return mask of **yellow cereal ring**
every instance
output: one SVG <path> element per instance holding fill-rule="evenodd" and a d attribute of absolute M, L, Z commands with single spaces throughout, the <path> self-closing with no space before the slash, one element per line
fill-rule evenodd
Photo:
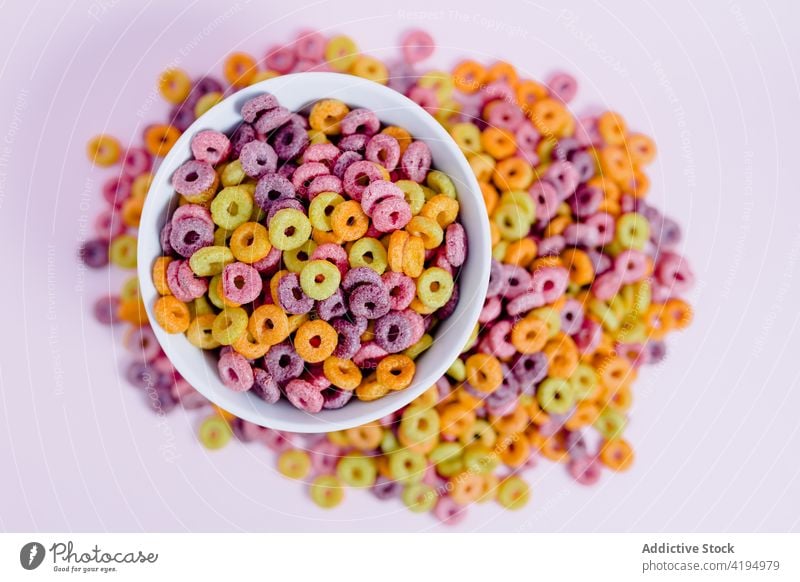
<path fill-rule="evenodd" d="M 211 313 L 205 313 L 195 317 L 190 324 L 186 332 L 186 336 L 189 342 L 199 348 L 207 350 L 215 349 L 221 345 L 212 335 L 213 323 L 217 315 Z"/>
<path fill-rule="evenodd" d="M 109 135 L 104 134 L 100 134 L 91 139 L 87 145 L 87 155 L 90 161 L 97 165 L 105 167 L 111 166 L 119 161 L 121 152 L 121 144 L 117 139 Z"/>

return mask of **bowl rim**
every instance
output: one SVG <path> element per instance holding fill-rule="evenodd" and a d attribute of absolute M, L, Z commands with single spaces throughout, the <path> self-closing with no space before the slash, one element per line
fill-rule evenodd
<path fill-rule="evenodd" d="M 445 372 L 462 351 L 478 319 L 488 286 L 491 260 L 491 242 L 488 216 L 482 205 L 480 187 L 466 158 L 447 130 L 431 115 L 416 103 L 398 91 L 369 80 L 345 74 L 325 72 L 308 72 L 279 76 L 259 82 L 232 93 L 198 118 L 185 130 L 161 162 L 151 182 L 141 216 L 137 246 L 137 268 L 141 297 L 153 331 L 162 349 L 180 374 L 199 392 L 212 403 L 219 404 L 218 390 L 201 381 L 183 365 L 183 358 L 174 356 L 183 349 L 172 343 L 174 336 L 165 332 L 154 320 L 154 302 L 159 296 L 152 281 L 151 272 L 153 260 L 160 255 L 160 244 L 155 245 L 159 252 L 153 257 L 144 253 L 152 247 L 153 237 L 158 238 L 160 214 L 165 210 L 165 201 L 156 193 L 166 187 L 174 193 L 170 183 L 174 170 L 190 158 L 190 143 L 193 136 L 203 128 L 229 132 L 231 126 L 213 121 L 233 105 L 238 116 L 243 101 L 259 94 L 281 92 L 299 81 L 330 86 L 327 91 L 313 98 L 309 103 L 323 98 L 336 98 L 337 91 L 360 89 L 381 95 L 373 99 L 367 97 L 365 101 L 376 100 L 391 105 L 391 109 L 410 109 L 421 124 L 425 126 L 426 136 L 421 140 L 441 142 L 454 153 L 453 159 L 459 170 L 459 202 L 477 204 L 477 221 L 467 233 L 470 251 L 467 262 L 474 266 L 479 255 L 486 254 L 478 269 L 477 286 L 469 290 L 470 298 L 460 317 L 468 319 L 469 325 L 461 324 L 466 331 L 457 343 L 452 337 L 446 338 L 450 345 L 438 347 L 443 362 L 436 366 L 439 370 L 432 382 L 417 382 L 405 389 L 373 401 L 361 403 L 364 409 L 350 420 L 325 420 L 325 410 L 315 414 L 304 413 L 300 421 L 282 419 L 280 414 L 266 419 L 254 406 L 240 405 L 241 399 L 226 402 L 223 408 L 240 418 L 272 429 L 303 433 L 315 433 L 346 429 L 374 421 L 404 407 L 433 385 Z M 466 292 L 462 287 L 460 302 L 465 300 Z M 204 350 L 191 346 L 203 355 Z M 430 357 L 430 351 L 419 357 Z M 243 394 L 230 391 L 232 395 Z"/>

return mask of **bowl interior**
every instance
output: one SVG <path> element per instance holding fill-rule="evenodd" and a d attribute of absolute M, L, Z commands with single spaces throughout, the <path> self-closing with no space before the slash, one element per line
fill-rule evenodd
<path fill-rule="evenodd" d="M 231 95 L 197 120 L 181 137 L 162 162 L 151 185 L 141 218 L 138 247 L 138 271 L 142 296 L 149 318 L 154 321 L 152 309 L 158 295 L 153 285 L 150 272 L 153 262 L 161 253 L 159 235 L 175 196 L 170 180 L 174 170 L 191 157 L 190 142 L 192 136 L 203 128 L 229 132 L 241 123 L 240 108 L 248 98 L 269 91 L 287 108 L 296 111 L 317 100 L 328 97 L 339 99 L 351 106 L 372 109 L 384 124 L 403 126 L 417 139 L 425 141 L 431 149 L 434 167 L 448 174 L 456 185 L 461 206 L 460 219 L 467 233 L 469 245 L 468 259 L 459 274 L 460 299 L 454 314 L 435 328 L 433 345 L 418 358 L 415 379 L 410 387 L 372 402 L 364 402 L 353 399 L 342 409 L 323 411 L 315 415 L 297 409 L 283 399 L 275 404 L 268 404 L 250 392 L 236 393 L 225 386 L 218 377 L 215 356 L 192 345 L 183 334 L 170 335 L 154 324 L 153 329 L 163 349 L 181 375 L 208 399 L 243 419 L 275 429 L 299 432 L 322 432 L 352 427 L 374 420 L 401 408 L 435 383 L 459 354 L 469 337 L 482 306 L 488 282 L 490 261 L 490 238 L 488 221 L 478 184 L 466 160 L 446 130 L 422 108 L 402 95 L 382 85 L 352 76 L 332 73 L 303 73 L 283 76 L 261 82 Z"/>

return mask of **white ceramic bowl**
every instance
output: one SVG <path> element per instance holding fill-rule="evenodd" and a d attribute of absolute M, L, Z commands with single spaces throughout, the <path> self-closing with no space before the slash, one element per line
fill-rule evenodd
<path fill-rule="evenodd" d="M 241 418 L 266 427 L 297 432 L 323 432 L 353 427 L 382 417 L 406 405 L 432 385 L 441 377 L 461 351 L 472 331 L 482 306 L 488 282 L 490 266 L 490 234 L 487 216 L 478 184 L 465 158 L 446 130 L 428 113 L 403 95 L 382 85 L 352 76 L 332 73 L 300 73 L 266 80 L 233 94 L 204 114 L 184 133 L 162 162 L 154 178 L 145 203 L 139 229 L 138 254 L 138 271 L 142 296 L 149 317 L 153 322 L 153 305 L 158 296 L 152 282 L 151 271 L 154 260 L 161 254 L 159 233 L 167 218 L 168 207 L 175 195 L 170 179 L 175 169 L 191 157 L 190 140 L 199 130 L 210 129 L 228 132 L 241 123 L 240 108 L 247 99 L 265 92 L 273 93 L 284 106 L 295 112 L 322 98 L 337 98 L 353 107 L 364 107 L 373 110 L 383 123 L 405 127 L 416 139 L 424 140 L 430 148 L 434 167 L 446 173 L 455 183 L 461 208 L 460 219 L 467 233 L 469 245 L 468 260 L 462 268 L 459 279 L 461 296 L 455 313 L 435 329 L 433 345 L 417 359 L 416 375 L 411 387 L 371 402 L 362 402 L 354 398 L 343 408 L 310 414 L 295 408 L 284 399 L 275 404 L 267 404 L 254 394 L 233 392 L 222 383 L 217 372 L 216 356 L 192 345 L 183 334 L 169 335 L 154 323 L 153 328 L 163 349 L 181 375 L 208 399 Z"/>

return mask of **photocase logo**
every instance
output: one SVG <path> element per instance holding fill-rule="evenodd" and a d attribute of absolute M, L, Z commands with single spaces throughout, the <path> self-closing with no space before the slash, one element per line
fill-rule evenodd
<path fill-rule="evenodd" d="M 20 562 L 23 568 L 27 570 L 33 570 L 40 566 L 45 557 L 45 548 L 41 543 L 35 542 L 29 542 L 23 546 L 20 552 Z"/>

